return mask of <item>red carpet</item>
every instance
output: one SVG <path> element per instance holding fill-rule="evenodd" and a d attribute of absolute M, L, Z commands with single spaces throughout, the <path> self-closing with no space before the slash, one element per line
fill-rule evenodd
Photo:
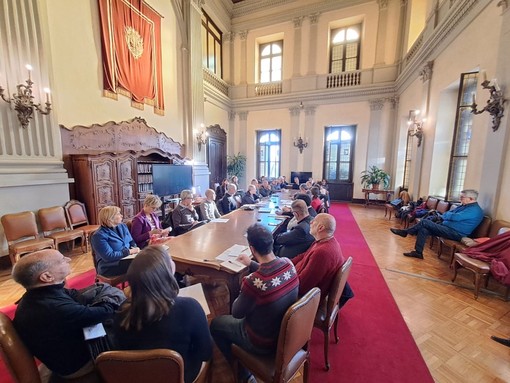
<path fill-rule="evenodd" d="M 340 340 L 338 344 L 330 343 L 330 372 L 324 371 L 323 333 L 314 328 L 311 344 L 311 360 L 310 379 L 312 383 L 338 382 L 383 383 L 408 382 L 425 383 L 434 381 L 390 292 L 363 236 L 347 204 L 334 203 L 329 212 L 337 219 L 337 227 L 335 236 L 340 243 L 344 257 L 352 256 L 354 261 L 349 278 L 349 282 L 356 296 L 341 310 L 338 326 Z"/>

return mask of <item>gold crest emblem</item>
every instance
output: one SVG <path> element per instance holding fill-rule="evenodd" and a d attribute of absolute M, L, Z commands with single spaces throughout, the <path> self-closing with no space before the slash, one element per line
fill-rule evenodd
<path fill-rule="evenodd" d="M 133 28 L 129 26 L 124 27 L 125 33 L 125 37 L 126 43 L 130 52 L 135 59 L 139 59 L 143 53 L 143 39 L 137 31 Z"/>

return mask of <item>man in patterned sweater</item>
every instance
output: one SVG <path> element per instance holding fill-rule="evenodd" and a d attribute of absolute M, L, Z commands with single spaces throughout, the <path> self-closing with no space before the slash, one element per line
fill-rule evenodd
<path fill-rule="evenodd" d="M 232 363 L 231 345 L 235 344 L 250 352 L 263 355 L 274 353 L 276 349 L 281 322 L 286 310 L 297 300 L 299 283 L 295 268 L 287 258 L 277 258 L 273 252 L 273 238 L 271 232 L 258 223 L 248 227 L 247 236 L 250 250 L 257 261 L 260 265 L 256 271 L 249 275 L 243 280 L 239 297 L 234 302 L 232 308 L 232 315 L 221 316 L 212 320 L 210 328 L 211 333 L 217 345 L 228 361 Z M 250 374 L 246 371 L 242 371 L 239 378 L 244 381 Z"/>

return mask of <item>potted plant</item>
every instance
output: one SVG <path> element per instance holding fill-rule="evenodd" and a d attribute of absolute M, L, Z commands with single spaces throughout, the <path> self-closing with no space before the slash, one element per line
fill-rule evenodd
<path fill-rule="evenodd" d="M 246 156 L 240 153 L 239 153 L 235 155 L 227 156 L 227 172 L 229 177 L 236 176 L 239 178 L 242 178 L 246 165 L 246 160 L 247 160 Z"/>
<path fill-rule="evenodd" d="M 385 190 L 389 187 L 390 181 L 390 175 L 383 170 L 374 165 L 374 166 L 369 167 L 369 169 L 361 172 L 361 176 L 360 177 L 363 188 L 368 189 L 379 189 L 379 185 L 382 183 Z"/>

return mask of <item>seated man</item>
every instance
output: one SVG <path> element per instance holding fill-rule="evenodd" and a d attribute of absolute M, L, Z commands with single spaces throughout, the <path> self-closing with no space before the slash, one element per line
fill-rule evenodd
<path fill-rule="evenodd" d="M 238 201 L 239 196 L 237 194 L 237 187 L 233 184 L 229 184 L 227 191 L 219 203 L 222 214 L 227 214 L 237 209 L 240 205 L 240 201 Z"/>
<path fill-rule="evenodd" d="M 250 184 L 251 185 L 248 185 L 247 191 L 244 196 L 243 196 L 241 201 L 241 205 L 254 204 L 255 204 L 260 201 L 259 200 L 256 193 L 256 188 L 254 185 Z"/>
<path fill-rule="evenodd" d="M 298 223 L 289 230 L 289 231 L 279 234 L 275 237 L 275 253 L 281 257 L 293 258 L 307 250 L 314 241 L 314 237 L 310 233 L 310 222 L 312 221 L 312 217 L 310 216 L 305 202 L 299 199 L 292 202 L 291 206 L 292 212 Z"/>
<path fill-rule="evenodd" d="M 247 229 L 247 238 L 249 247 L 256 260 L 260 263 L 259 269 L 243 279 L 239 296 L 232 305 L 232 315 L 226 315 L 214 318 L 210 326 L 211 333 L 218 347 L 229 362 L 232 362 L 231 345 L 235 344 L 251 353 L 271 355 L 276 351 L 281 322 L 286 310 L 297 300 L 299 284 L 295 269 L 289 259 L 276 257 L 273 252 L 273 240 L 271 232 L 260 224 L 254 224 Z M 242 381 L 248 377 L 248 371 L 242 371 L 239 377 Z"/>
<path fill-rule="evenodd" d="M 334 236 L 336 228 L 336 222 L 334 216 L 324 213 L 320 213 L 314 218 L 310 225 L 310 233 L 316 239 L 307 251 L 292 259 L 299 277 L 300 282 L 299 295 L 301 296 L 305 294 L 314 287 L 319 287 L 322 292 L 327 292 L 337 272 L 344 262 L 344 260 L 340 246 Z"/>
<path fill-rule="evenodd" d="M 215 202 L 215 198 L 216 196 L 214 190 L 208 188 L 205 192 L 206 199 L 200 204 L 200 210 L 203 220 L 210 221 L 221 217 Z"/>
<path fill-rule="evenodd" d="M 298 193 L 294 195 L 294 200 L 303 200 L 307 206 L 308 211 L 309 215 L 313 218 L 317 215 L 317 213 L 313 207 L 311 207 L 311 198 L 309 195 L 305 194 Z M 297 219 L 293 216 L 292 209 L 288 207 L 284 206 L 281 210 L 281 215 L 283 215 L 291 217 L 290 221 L 289 221 L 284 229 L 289 230 L 297 224 Z"/>
<path fill-rule="evenodd" d="M 404 256 L 423 259 L 423 251 L 426 240 L 429 235 L 438 236 L 458 241 L 463 237 L 469 236 L 482 221 L 484 215 L 483 211 L 477 202 L 478 192 L 471 189 L 462 190 L 460 197 L 462 205 L 451 211 L 445 212 L 441 217 L 443 222 L 434 222 L 430 220 L 423 219 L 417 224 L 407 229 L 402 229 L 390 228 L 391 232 L 405 238 L 408 234 L 417 235 L 415 246 L 415 250 L 405 253 Z"/>
<path fill-rule="evenodd" d="M 84 301 L 77 290 L 64 288 L 64 281 L 70 273 L 70 259 L 63 256 L 58 250 L 49 249 L 40 251 L 24 256 L 15 265 L 12 272 L 14 280 L 23 286 L 26 290 L 17 308 L 13 323 L 22 340 L 32 354 L 40 360 L 53 372 L 63 377 L 70 378 L 80 377 L 90 373 L 95 369 L 85 342 L 82 329 L 101 322 L 111 317 L 125 299 L 124 295 L 120 290 L 113 288 L 118 295 L 117 302 L 113 299 L 93 301 Z"/>
<path fill-rule="evenodd" d="M 266 179 L 264 179 L 259 187 L 259 195 L 262 197 L 267 197 L 271 196 L 272 192 L 271 187 Z"/>
<path fill-rule="evenodd" d="M 173 210 L 172 215 L 172 220 L 174 228 L 175 234 L 179 235 L 191 230 L 204 224 L 204 221 L 199 221 L 198 213 L 196 211 L 193 205 L 193 194 L 191 190 L 186 189 L 181 192 L 180 197 L 181 201 L 177 207 Z"/>

